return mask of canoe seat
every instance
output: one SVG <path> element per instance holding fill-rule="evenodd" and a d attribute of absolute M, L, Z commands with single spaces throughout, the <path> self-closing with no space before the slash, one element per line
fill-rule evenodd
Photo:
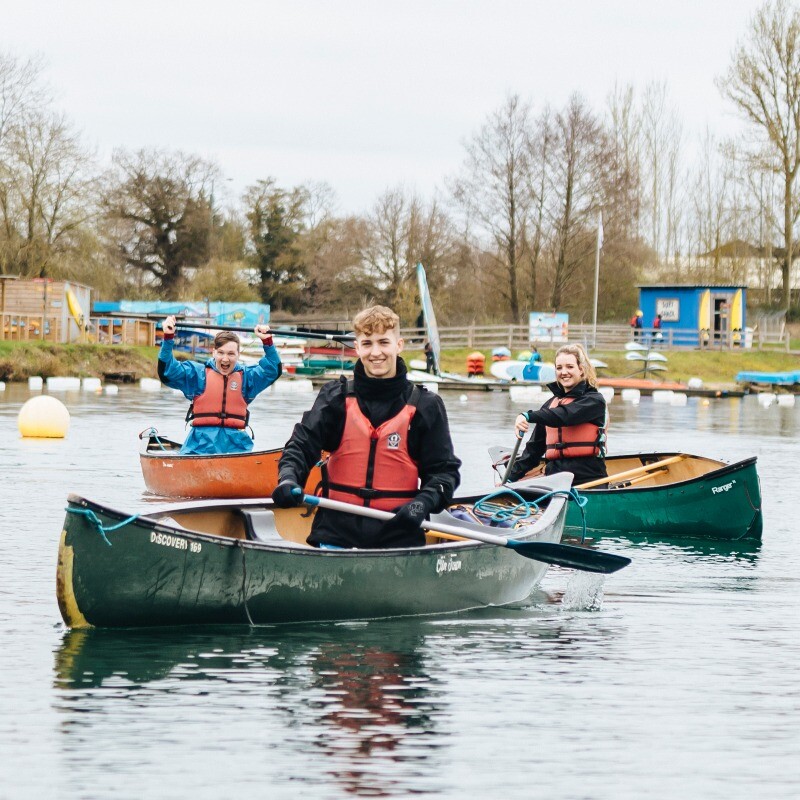
<path fill-rule="evenodd" d="M 255 541 L 274 542 L 279 541 L 285 544 L 287 542 L 279 535 L 276 525 L 273 511 L 265 509 L 241 509 L 240 512 L 244 520 L 246 539 Z"/>

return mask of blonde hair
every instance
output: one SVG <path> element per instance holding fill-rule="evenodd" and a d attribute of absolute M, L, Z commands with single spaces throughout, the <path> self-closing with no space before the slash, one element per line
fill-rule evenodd
<path fill-rule="evenodd" d="M 376 305 L 365 309 L 357 314 L 353 320 L 353 328 L 356 335 L 362 335 L 371 336 L 376 333 L 383 333 L 389 330 L 396 329 L 399 335 L 400 325 L 400 320 L 397 314 L 387 307 L 379 305 Z"/>
<path fill-rule="evenodd" d="M 597 388 L 597 377 L 595 369 L 589 360 L 588 356 L 582 345 L 578 344 L 568 344 L 560 347 L 557 351 L 555 355 L 554 361 L 562 354 L 574 356 L 579 367 L 583 372 L 587 383 L 594 388 Z"/>

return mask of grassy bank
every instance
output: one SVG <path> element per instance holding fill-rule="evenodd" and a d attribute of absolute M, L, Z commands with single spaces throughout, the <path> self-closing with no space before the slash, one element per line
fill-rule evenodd
<path fill-rule="evenodd" d="M 153 347 L 127 347 L 90 344 L 55 344 L 43 342 L 20 342 L 0 341 L 0 381 L 24 381 L 33 376 L 50 377 L 58 376 L 97 377 L 102 379 L 105 374 L 122 372 L 133 373 L 137 379 L 143 377 L 157 377 L 156 364 L 158 349 Z"/>
<path fill-rule="evenodd" d="M 154 347 L 127 347 L 90 344 L 59 345 L 39 342 L 16 342 L 0 341 L 0 381 L 23 381 L 32 376 L 50 377 L 54 376 L 103 377 L 105 373 L 122 372 L 133 373 L 137 379 L 143 377 L 156 377 L 156 362 L 158 349 Z M 735 351 L 663 351 L 668 359 L 668 371 L 658 375 L 665 379 L 684 381 L 693 376 L 701 377 L 708 384 L 733 385 L 738 371 L 786 371 L 800 369 L 800 357 L 784 353 L 739 350 Z M 636 362 L 626 362 L 624 351 L 593 353 L 607 363 L 609 368 L 601 371 L 603 376 L 620 377 L 629 375 L 637 369 Z M 465 348 L 444 351 L 442 370 L 465 374 L 467 354 L 472 351 Z M 407 361 L 414 358 L 424 360 L 424 354 L 419 350 L 407 350 L 404 355 Z M 555 350 L 541 350 L 544 361 L 553 361 Z M 487 370 L 491 362 L 491 354 L 486 352 Z"/>

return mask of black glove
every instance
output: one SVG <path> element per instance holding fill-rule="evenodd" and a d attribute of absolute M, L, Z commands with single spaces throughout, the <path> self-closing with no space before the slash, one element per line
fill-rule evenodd
<path fill-rule="evenodd" d="M 275 505 L 280 508 L 289 508 L 302 505 L 303 490 L 295 480 L 291 479 L 283 479 L 272 493 L 272 499 Z M 293 490 L 298 490 L 297 495 L 293 494 Z"/>
<path fill-rule="evenodd" d="M 412 534 L 420 530 L 421 524 L 425 519 L 428 512 L 427 504 L 416 498 L 410 502 L 401 506 L 396 510 L 395 515 L 392 519 L 385 522 L 381 529 L 381 535 L 395 534 L 400 532 Z"/>

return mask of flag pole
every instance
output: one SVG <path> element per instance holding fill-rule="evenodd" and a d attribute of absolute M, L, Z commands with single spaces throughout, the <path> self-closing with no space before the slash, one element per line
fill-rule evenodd
<path fill-rule="evenodd" d="M 602 212 L 600 210 L 598 218 L 597 243 L 596 248 L 595 270 L 594 293 L 593 322 L 593 327 L 592 348 L 595 349 L 597 345 L 597 314 L 598 308 L 599 276 L 600 253 L 603 243 L 603 235 Z"/>

